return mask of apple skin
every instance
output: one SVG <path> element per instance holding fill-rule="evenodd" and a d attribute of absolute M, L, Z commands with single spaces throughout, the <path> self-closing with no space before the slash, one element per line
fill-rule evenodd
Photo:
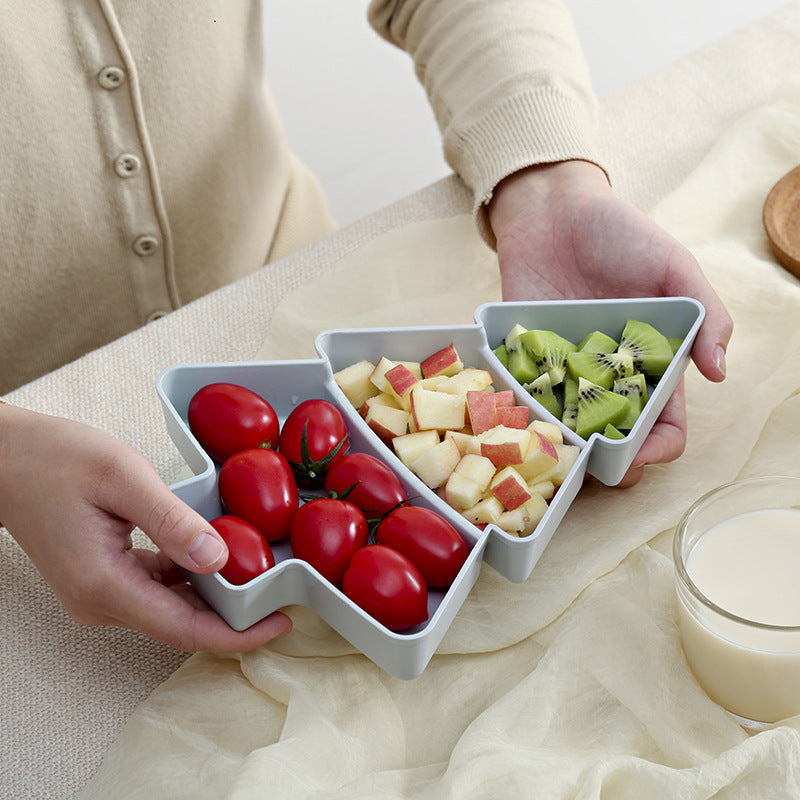
<path fill-rule="evenodd" d="M 434 353 L 420 363 L 423 377 L 427 378 L 442 374 L 453 375 L 463 369 L 463 363 L 460 358 L 453 343 Z"/>

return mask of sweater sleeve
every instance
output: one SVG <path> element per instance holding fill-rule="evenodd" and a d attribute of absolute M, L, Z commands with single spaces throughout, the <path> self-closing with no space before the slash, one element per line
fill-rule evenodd
<path fill-rule="evenodd" d="M 595 150 L 596 104 L 588 71 L 570 15 L 560 0 L 371 0 L 368 20 L 379 34 L 411 55 L 418 77 L 424 87 L 442 133 L 445 160 L 473 191 L 475 217 L 482 236 L 492 247 L 496 244 L 485 209 L 497 184 L 505 177 L 530 165 L 578 159 L 599 164 Z"/>

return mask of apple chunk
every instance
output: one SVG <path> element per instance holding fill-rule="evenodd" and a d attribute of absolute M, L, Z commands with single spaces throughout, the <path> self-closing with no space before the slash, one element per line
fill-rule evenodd
<path fill-rule="evenodd" d="M 409 467 L 418 456 L 440 443 L 440 438 L 438 432 L 434 430 L 428 430 L 409 433 L 396 437 L 392 441 L 392 445 L 396 454 L 405 465 Z"/>
<path fill-rule="evenodd" d="M 462 457 L 455 442 L 451 439 L 444 439 L 438 444 L 421 454 L 411 463 L 410 468 L 428 486 L 434 489 L 444 485 Z"/>
<path fill-rule="evenodd" d="M 378 388 L 369 380 L 376 366 L 368 360 L 362 360 L 346 367 L 334 373 L 334 380 L 350 402 L 355 408 L 360 409 L 365 401 L 379 392 Z"/>
<path fill-rule="evenodd" d="M 408 429 L 409 412 L 402 409 L 380 404 L 372 404 L 364 417 L 366 422 L 382 439 L 390 441 L 396 437 L 406 434 Z"/>
<path fill-rule="evenodd" d="M 438 391 L 445 392 L 452 394 L 465 394 L 469 391 L 482 391 L 488 389 L 492 384 L 493 379 L 490 373 L 486 370 L 473 368 L 465 368 L 456 374 L 447 378 L 437 386 Z"/>
<path fill-rule="evenodd" d="M 497 467 L 520 464 L 523 462 L 526 453 L 531 439 L 531 433 L 526 429 L 510 428 L 503 426 L 496 427 L 482 435 L 480 443 L 480 453 L 491 460 Z"/>
<path fill-rule="evenodd" d="M 466 408 L 473 434 L 480 434 L 496 426 L 496 408 L 495 399 L 493 393 L 477 390 L 471 390 L 466 393 Z"/>
<path fill-rule="evenodd" d="M 513 510 L 530 500 L 531 494 L 525 481 L 515 469 L 509 466 L 498 471 L 490 485 L 490 491 L 503 505 L 506 510 Z"/>
<path fill-rule="evenodd" d="M 558 465 L 559 457 L 556 447 L 548 438 L 538 431 L 534 431 L 531 435 L 530 442 L 524 460 L 518 467 L 518 471 L 525 481 L 529 482 L 535 479 L 542 480 L 543 476 Z"/>
<path fill-rule="evenodd" d="M 444 431 L 449 429 L 458 430 L 464 427 L 465 421 L 465 395 L 453 395 L 437 391 L 427 390 L 416 386 L 411 389 L 410 404 L 416 430 L 434 429 L 440 431 Z"/>
<path fill-rule="evenodd" d="M 495 523 L 506 532 L 522 537 L 532 534 L 548 509 L 548 505 L 545 499 L 539 494 L 533 494 L 529 500 L 515 509 L 504 511 Z"/>
<path fill-rule="evenodd" d="M 386 371 L 384 375 L 389 390 L 400 402 L 402 406 L 408 410 L 410 406 L 409 401 L 409 396 L 413 387 L 419 383 L 419 378 L 404 364 L 400 363 Z"/>
<path fill-rule="evenodd" d="M 427 378 L 439 375 L 451 376 L 461 371 L 464 366 L 460 358 L 453 343 L 434 353 L 421 362 L 421 369 L 423 377 Z"/>

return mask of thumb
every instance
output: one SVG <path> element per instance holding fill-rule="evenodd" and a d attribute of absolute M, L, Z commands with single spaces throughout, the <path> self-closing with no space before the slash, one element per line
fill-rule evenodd
<path fill-rule="evenodd" d="M 122 485 L 109 490 L 113 492 L 109 510 L 138 527 L 175 563 L 191 571 L 204 574 L 217 571 L 223 567 L 228 557 L 228 549 L 223 539 L 210 523 L 176 496 L 162 480 L 148 461 L 138 454 L 128 453 L 134 457 L 119 474 Z"/>

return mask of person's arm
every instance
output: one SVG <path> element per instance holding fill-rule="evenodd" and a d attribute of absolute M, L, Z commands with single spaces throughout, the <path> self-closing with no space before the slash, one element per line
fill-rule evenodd
<path fill-rule="evenodd" d="M 557 0 L 494 0 L 490 4 L 468 0 L 372 0 L 369 19 L 380 34 L 411 54 L 442 131 L 445 157 L 473 192 L 477 225 L 486 242 L 497 249 L 504 300 L 683 295 L 701 300 L 707 313 L 691 354 L 703 376 L 717 382 L 725 376 L 725 350 L 732 331 L 732 320 L 691 254 L 642 212 L 615 196 L 595 148 L 596 102 L 577 36 L 566 8 Z M 686 439 L 685 405 L 682 384 L 672 397 L 620 485 L 632 485 L 641 477 L 644 464 L 671 461 L 682 453 Z"/>
<path fill-rule="evenodd" d="M 22 547 L 74 620 L 87 625 L 114 625 L 138 630 L 182 650 L 246 651 L 289 631 L 292 622 L 283 613 L 272 614 L 242 633 L 234 630 L 193 592 L 175 563 L 200 574 L 218 570 L 227 560 L 227 546 L 205 520 L 174 495 L 143 456 L 120 441 L 96 429 L 71 421 L 34 412 L 0 403 L 0 520 L 14 539 Z M 161 549 L 132 548 L 131 533 L 136 525 Z"/>

